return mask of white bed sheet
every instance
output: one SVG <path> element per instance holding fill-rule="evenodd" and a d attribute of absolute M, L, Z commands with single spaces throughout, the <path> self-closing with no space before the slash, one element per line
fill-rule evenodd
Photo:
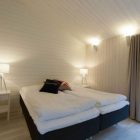
<path fill-rule="evenodd" d="M 63 128 L 76 124 L 92 119 L 98 117 L 100 113 L 98 109 L 97 108 L 93 108 L 83 112 L 73 115 L 69 116 L 59 119 L 58 119 L 47 121 L 40 122 L 37 115 L 33 110 L 30 104 L 26 101 L 25 96 L 24 92 L 23 94 L 22 92 L 21 96 L 31 116 L 34 122 L 37 127 L 37 128 L 40 133 L 40 134 L 44 134 L 51 131 Z"/>

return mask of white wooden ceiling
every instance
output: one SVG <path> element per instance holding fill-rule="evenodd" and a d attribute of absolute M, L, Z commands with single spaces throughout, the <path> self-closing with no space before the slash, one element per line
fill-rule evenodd
<path fill-rule="evenodd" d="M 65 30 L 76 38 L 84 42 L 86 42 L 88 38 L 96 36 L 98 36 L 104 39 L 105 38 L 111 37 L 117 35 L 118 35 L 118 29 L 122 26 L 128 24 L 135 24 L 139 25 L 140 23 L 140 0 L 20 0 L 20 2 L 26 6 L 30 12 L 34 12 L 35 15 L 39 17 L 41 21 L 46 23 L 46 26 L 50 26 L 54 28 L 60 28 L 63 30 Z"/>

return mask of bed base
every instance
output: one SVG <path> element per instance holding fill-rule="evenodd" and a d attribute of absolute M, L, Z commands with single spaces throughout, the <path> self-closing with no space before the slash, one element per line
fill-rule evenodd
<path fill-rule="evenodd" d="M 100 130 L 102 130 L 111 126 L 129 117 L 129 105 L 128 105 L 124 107 L 123 108 L 113 112 L 102 115 L 100 115 Z"/>
<path fill-rule="evenodd" d="M 37 128 L 32 119 L 25 105 L 23 99 L 22 101 L 22 97 L 20 97 L 20 103 L 25 119 L 31 136 L 32 140 L 84 140 L 98 133 L 99 129 L 99 117 L 86 121 L 81 123 L 64 128 L 53 131 L 43 134 L 43 135 L 38 132 Z"/>

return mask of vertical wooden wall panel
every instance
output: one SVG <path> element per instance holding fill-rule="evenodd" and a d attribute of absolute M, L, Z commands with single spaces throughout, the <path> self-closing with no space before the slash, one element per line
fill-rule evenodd
<path fill-rule="evenodd" d="M 124 37 L 119 36 L 104 40 L 103 40 L 99 47 L 97 51 L 91 46 L 87 46 L 87 53 L 86 51 L 87 57 L 87 66 L 90 67 L 89 80 L 90 85 L 94 88 L 97 89 L 111 92 L 122 93 L 126 95 L 127 95 L 128 85 L 128 64 L 129 50 L 129 46 L 127 45 L 126 38 Z"/>

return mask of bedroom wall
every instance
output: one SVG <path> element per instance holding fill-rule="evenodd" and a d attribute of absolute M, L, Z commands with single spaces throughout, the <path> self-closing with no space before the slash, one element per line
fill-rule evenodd
<path fill-rule="evenodd" d="M 18 98 L 19 96 L 17 95 L 20 87 L 34 84 L 41 83 L 47 78 L 57 78 L 76 83 L 80 82 L 79 67 L 84 66 L 85 62 L 85 49 L 86 49 L 85 45 L 65 29 L 60 26 L 56 19 L 46 14 L 47 18 L 45 19 L 38 13 L 38 9 L 32 9 L 32 5 L 26 5 L 25 1 L 18 1 L 2 0 L 0 3 L 0 20 L 1 18 L 0 25 L 0 63 L 10 63 L 10 73 L 5 76 L 8 87 L 12 90 L 12 94 L 11 99 L 12 99 L 11 104 L 12 111 L 16 111 L 19 109 Z"/>
<path fill-rule="evenodd" d="M 127 44 L 126 38 L 121 36 L 115 36 L 117 37 L 110 38 L 102 41 L 100 45 L 99 46 L 97 51 L 91 46 L 87 46 L 87 65 L 89 68 L 89 75 L 88 77 L 89 83 L 93 88 L 105 91 L 111 92 L 122 93 L 126 95 L 127 95 L 128 87 L 128 61 L 129 51 L 129 47 Z"/>

